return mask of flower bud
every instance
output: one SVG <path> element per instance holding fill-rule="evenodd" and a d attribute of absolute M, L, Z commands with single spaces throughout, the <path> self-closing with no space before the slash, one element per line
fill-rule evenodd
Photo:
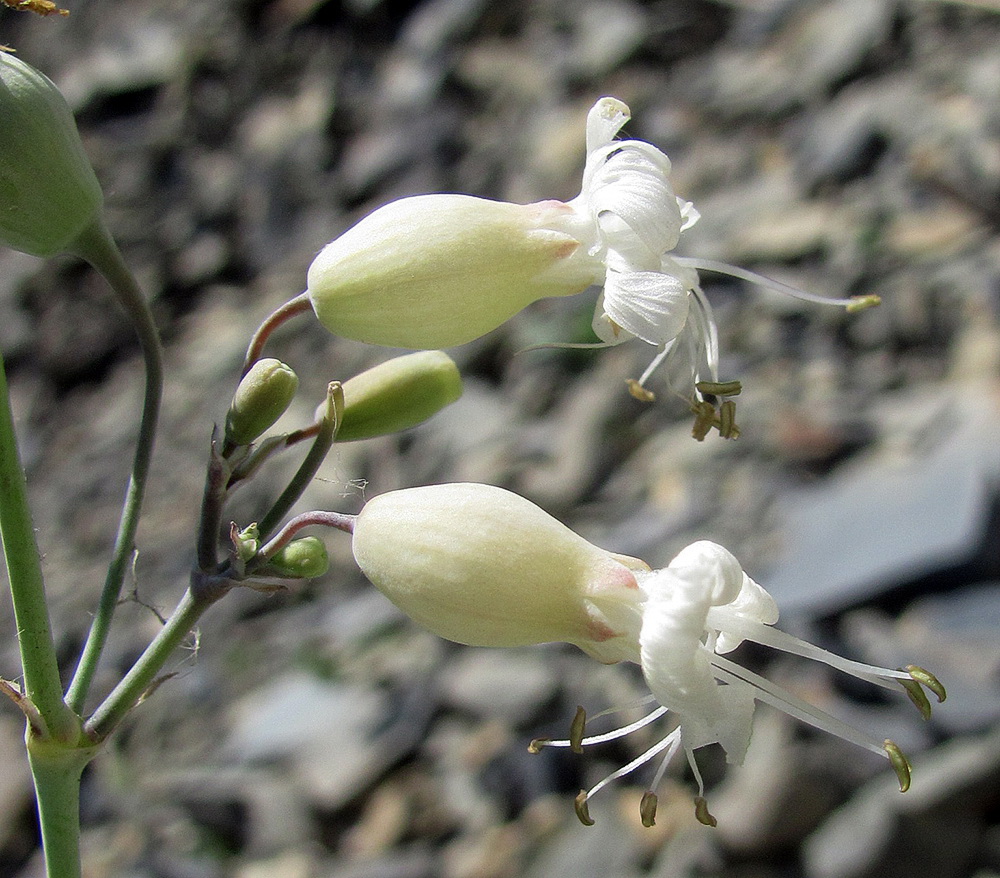
<path fill-rule="evenodd" d="M 318 319 L 334 334 L 369 343 L 420 349 L 436 349 L 466 343 L 494 329 L 529 304 L 541 298 L 579 293 L 595 280 L 594 266 L 579 254 L 581 243 L 571 232 L 576 219 L 570 206 L 556 202 L 519 205 L 454 194 L 431 194 L 400 199 L 378 209 L 324 248 L 309 268 L 307 290 Z"/>
<path fill-rule="evenodd" d="M 265 358 L 255 362 L 239 384 L 231 404 L 226 420 L 225 439 L 233 445 L 248 445 L 270 428 L 288 408 L 295 394 L 298 384 L 297 376 L 290 367 L 273 358 Z"/>
<path fill-rule="evenodd" d="M 318 538 L 310 536 L 291 541 L 274 555 L 262 571 L 264 573 L 299 579 L 315 578 L 326 573 L 329 568 L 329 559 L 324 543 Z"/>
<path fill-rule="evenodd" d="M 356 561 L 369 579 L 412 619 L 443 637 L 463 644 L 499 647 L 558 641 L 575 644 L 602 661 L 637 660 L 636 641 L 641 615 L 635 570 L 649 570 L 642 561 L 613 554 L 592 545 L 529 501 L 501 488 L 478 484 L 451 484 L 401 490 L 374 497 L 361 511 L 354 525 L 353 548 Z"/>
<path fill-rule="evenodd" d="M 350 379 L 343 385 L 345 404 L 343 420 L 337 434 L 337 441 L 350 441 L 398 432 L 419 424 L 459 398 L 462 391 L 461 378 L 457 367 L 451 358 L 441 351 L 423 351 L 389 360 Z"/>
<path fill-rule="evenodd" d="M 11 54 L 0 51 L 0 224 L 0 243 L 35 256 L 47 257 L 70 249 L 79 236 L 98 219 L 103 200 L 101 189 L 81 142 L 72 113 L 58 89 L 46 76 Z"/>

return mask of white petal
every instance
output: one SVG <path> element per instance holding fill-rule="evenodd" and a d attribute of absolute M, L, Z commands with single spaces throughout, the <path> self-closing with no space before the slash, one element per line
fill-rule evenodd
<path fill-rule="evenodd" d="M 624 102 L 612 97 L 603 97 L 597 101 L 588 114 L 586 126 L 586 144 L 588 156 L 612 142 L 617 134 L 630 118 L 630 110 Z"/>
<path fill-rule="evenodd" d="M 603 303 L 606 316 L 624 330 L 650 344 L 663 345 L 676 338 L 685 325 L 688 313 L 688 293 L 682 282 L 673 276 L 653 271 L 617 272 L 609 270 L 605 284 Z"/>
<path fill-rule="evenodd" d="M 685 231 L 696 223 L 700 218 L 700 214 L 691 202 L 684 201 L 678 197 L 677 202 L 683 222 L 681 227 L 681 231 Z"/>
<path fill-rule="evenodd" d="M 606 312 L 604 306 L 604 291 L 599 296 L 592 323 L 592 328 L 594 332 L 603 343 L 609 346 L 614 346 L 633 339 L 634 335 L 615 323 Z"/>
<path fill-rule="evenodd" d="M 746 634 L 738 633 L 733 629 L 741 628 L 740 622 L 747 620 L 767 626 L 772 625 L 778 621 L 779 613 L 775 601 L 765 589 L 749 577 L 744 574 L 741 589 L 736 599 L 724 606 L 714 606 L 708 612 L 708 627 L 720 632 L 714 650 L 720 654 L 734 650 L 745 638 Z"/>

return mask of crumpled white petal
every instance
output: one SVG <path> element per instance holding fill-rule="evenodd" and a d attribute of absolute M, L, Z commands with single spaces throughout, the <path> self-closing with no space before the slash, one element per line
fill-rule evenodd
<path fill-rule="evenodd" d="M 651 271 L 608 271 L 603 296 L 595 315 L 594 330 L 607 344 L 617 344 L 633 336 L 654 345 L 664 345 L 675 339 L 684 327 L 688 317 L 688 292 L 682 281 L 672 275 Z M 622 336 L 614 327 L 619 327 L 630 335 Z"/>

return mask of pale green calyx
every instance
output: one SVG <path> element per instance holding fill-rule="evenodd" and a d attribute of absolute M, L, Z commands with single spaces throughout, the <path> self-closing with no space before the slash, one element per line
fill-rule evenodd
<path fill-rule="evenodd" d="M 353 538 L 354 557 L 367 577 L 411 618 L 444 638 L 473 646 L 510 646 L 557 641 L 574 643 L 601 661 L 638 660 L 637 570 L 649 570 L 643 562 L 610 553 L 594 546 L 523 497 L 497 487 L 464 483 L 406 489 L 377 496 L 367 503 L 356 520 Z"/>
<path fill-rule="evenodd" d="M 431 194 L 400 199 L 375 211 L 324 248 L 308 270 L 307 291 L 319 320 L 333 333 L 364 342 L 417 349 L 434 349 L 463 344 L 491 331 L 538 298 L 576 294 L 596 280 L 595 269 L 572 230 L 577 221 L 568 205 L 553 201 L 520 205 L 455 194 Z"/>
<path fill-rule="evenodd" d="M 247 445 L 253 442 L 274 424 L 287 409 L 293 398 L 298 386 L 297 376 L 290 367 L 274 358 L 265 358 L 255 362 L 238 386 L 226 418 L 225 439 L 230 445 Z"/>
<path fill-rule="evenodd" d="M 422 351 L 392 359 L 346 381 L 343 386 L 345 405 L 342 422 L 337 432 L 337 441 L 351 441 L 398 432 L 420 424 L 459 398 L 463 389 L 458 367 L 448 355 L 440 351 Z"/>
<path fill-rule="evenodd" d="M 81 234 L 97 222 L 103 202 L 100 186 L 83 148 L 72 113 L 58 89 L 46 76 L 11 54 L 0 51 L 0 224 L 0 243 L 35 256 L 48 257 L 71 249 Z"/>

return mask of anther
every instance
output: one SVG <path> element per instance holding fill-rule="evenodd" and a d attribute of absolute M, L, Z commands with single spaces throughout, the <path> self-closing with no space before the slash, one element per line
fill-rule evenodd
<path fill-rule="evenodd" d="M 853 313 L 873 307 L 881 304 L 881 297 L 875 294 L 869 294 L 866 295 L 851 296 L 846 308 L 847 313 Z"/>
<path fill-rule="evenodd" d="M 695 808 L 695 816 L 699 823 L 713 828 L 717 826 L 717 819 L 709 812 L 707 802 L 705 798 L 701 796 L 697 796 L 694 800 Z"/>
<path fill-rule="evenodd" d="M 636 379 L 629 378 L 625 380 L 630 395 L 641 402 L 650 403 L 655 401 L 656 394 L 646 388 Z"/>
<path fill-rule="evenodd" d="M 886 739 L 883 746 L 888 756 L 890 762 L 897 776 L 899 783 L 900 792 L 906 792 L 910 786 L 912 768 L 906 757 L 897 745 L 889 739 Z"/>
<path fill-rule="evenodd" d="M 701 381 L 696 383 L 695 387 L 700 393 L 723 397 L 738 396 L 742 390 L 742 383 L 738 380 L 730 380 L 732 381 L 720 382 Z"/>
<path fill-rule="evenodd" d="M 594 825 L 594 820 L 589 816 L 588 801 L 588 794 L 586 790 L 581 790 L 574 800 L 574 808 L 577 816 L 581 823 L 586 826 L 590 826 Z"/>
<path fill-rule="evenodd" d="M 918 709 L 925 720 L 929 720 L 931 716 L 931 705 L 921 685 L 914 679 L 901 679 L 899 682 L 906 692 L 909 698 Z"/>
<path fill-rule="evenodd" d="M 947 696 L 945 688 L 933 674 L 918 666 L 912 665 L 907 665 L 904 670 L 909 673 L 914 680 L 926 687 L 935 695 L 939 703 L 944 701 Z"/>
<path fill-rule="evenodd" d="M 719 413 L 719 432 L 721 437 L 727 439 L 735 439 L 739 437 L 740 431 L 735 422 L 735 401 L 728 399 L 721 403 Z"/>
<path fill-rule="evenodd" d="M 570 748 L 574 753 L 581 754 L 584 752 L 582 742 L 584 736 L 586 721 L 586 713 L 583 707 L 578 706 L 574 717 L 571 723 L 569 736 Z"/>
<path fill-rule="evenodd" d="M 696 417 L 692 428 L 692 437 L 698 441 L 703 441 L 707 436 L 710 431 L 717 423 L 715 410 L 711 403 L 704 401 L 692 403 L 692 411 Z"/>
<path fill-rule="evenodd" d="M 547 738 L 536 738 L 530 742 L 527 748 L 528 752 L 532 754 L 536 754 L 540 753 L 542 749 L 550 743 L 551 739 Z"/>
<path fill-rule="evenodd" d="M 658 799 L 655 793 L 651 791 L 645 791 L 640 802 L 639 808 L 642 825 L 648 828 L 655 825 L 655 817 L 658 803 Z"/>

